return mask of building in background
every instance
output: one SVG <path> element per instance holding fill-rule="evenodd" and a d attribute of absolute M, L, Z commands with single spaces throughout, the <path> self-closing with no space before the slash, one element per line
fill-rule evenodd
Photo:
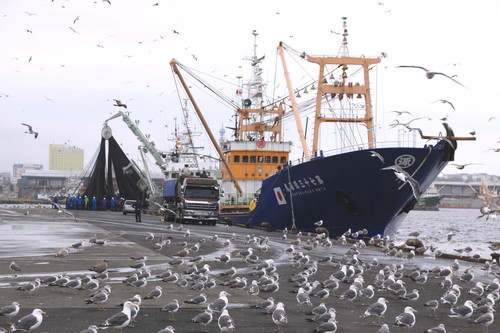
<path fill-rule="evenodd" d="M 13 165 L 13 178 L 17 179 L 21 178 L 21 175 L 27 171 L 32 170 L 43 170 L 43 165 L 41 164 L 27 164 L 19 163 Z"/>
<path fill-rule="evenodd" d="M 74 146 L 57 144 L 49 144 L 49 170 L 68 171 L 82 171 L 84 166 L 84 150 L 80 148 Z"/>

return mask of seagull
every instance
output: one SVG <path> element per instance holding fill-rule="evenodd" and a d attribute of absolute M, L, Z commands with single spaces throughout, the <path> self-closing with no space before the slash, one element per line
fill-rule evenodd
<path fill-rule="evenodd" d="M 414 312 L 416 313 L 417 311 L 408 305 L 406 308 L 405 306 L 404 312 L 398 315 L 395 320 L 394 325 L 397 326 L 407 327 L 409 329 L 413 327 L 415 325 L 416 319 Z"/>
<path fill-rule="evenodd" d="M 12 325 L 11 318 L 15 316 L 19 313 L 20 308 L 20 304 L 17 302 L 12 302 L 11 304 L 0 308 L 0 316 L 6 316 L 7 318 L 7 323 Z"/>
<path fill-rule="evenodd" d="M 213 314 L 212 312 L 208 307 L 204 312 L 199 314 L 192 318 L 192 320 L 194 323 L 198 323 L 202 325 L 203 325 L 204 329 L 201 330 L 204 331 L 208 332 L 208 330 L 207 326 L 211 323 L 213 319 Z"/>
<path fill-rule="evenodd" d="M 426 72 L 426 76 L 428 79 L 432 79 L 435 75 L 441 75 L 446 77 L 458 84 L 464 87 L 466 87 L 465 86 L 456 80 L 449 76 L 445 74 L 444 73 L 431 71 L 423 67 L 419 66 L 414 66 L 400 65 L 402 66 L 397 66 L 397 68 L 416 68 L 424 70 Z"/>
<path fill-rule="evenodd" d="M 399 114 L 399 116 L 403 114 L 408 114 L 412 116 L 414 115 L 408 111 L 401 111 L 393 110 L 395 111 L 391 111 L 389 112 L 397 113 L 398 116 Z"/>
<path fill-rule="evenodd" d="M 446 100 L 442 99 L 439 99 L 433 102 L 434 103 L 439 102 L 443 103 L 447 103 L 448 104 L 456 111 L 456 110 L 453 104 L 450 102 Z"/>
<path fill-rule="evenodd" d="M 462 318 L 466 319 L 470 317 L 473 313 L 474 311 L 473 307 L 476 305 L 471 301 L 467 299 L 464 304 L 460 306 L 451 308 L 449 316 L 451 317 L 458 318 Z"/>
<path fill-rule="evenodd" d="M 37 138 L 39 133 L 34 131 L 33 130 L 31 125 L 24 123 L 20 123 L 23 125 L 28 127 L 28 131 L 27 131 L 24 133 L 33 134 L 35 139 Z"/>
<path fill-rule="evenodd" d="M 444 324 L 440 323 L 438 326 L 425 330 L 424 333 L 446 333 L 446 330 Z"/>
<path fill-rule="evenodd" d="M 299 306 L 305 305 L 309 305 L 311 306 L 312 304 L 310 300 L 309 294 L 305 292 L 304 288 L 302 287 L 301 286 L 298 290 L 296 297 L 296 299 L 298 303 Z"/>
<path fill-rule="evenodd" d="M 336 320 L 335 319 L 331 319 L 325 322 L 324 322 L 314 329 L 312 332 L 336 332 L 337 328 Z"/>
<path fill-rule="evenodd" d="M 101 262 L 95 265 L 91 268 L 88 269 L 91 271 L 95 271 L 93 272 L 101 273 L 107 270 L 108 268 L 108 263 L 109 261 L 105 259 L 104 258 Z"/>
<path fill-rule="evenodd" d="M 175 330 L 173 326 L 169 325 L 167 326 L 163 329 L 162 329 L 159 331 L 155 333 L 175 333 Z"/>
<path fill-rule="evenodd" d="M 387 309 L 386 299 L 383 297 L 379 297 L 381 298 L 378 298 L 377 302 L 371 304 L 366 310 L 364 314 L 364 317 L 377 316 L 379 319 L 379 325 L 380 323 L 380 318 L 383 317 Z"/>
<path fill-rule="evenodd" d="M 103 311 L 105 310 L 102 305 L 107 302 L 110 293 L 108 289 L 103 288 L 103 289 L 95 294 L 89 299 L 85 299 L 86 304 L 97 304 L 98 306 L 98 310 L 102 310 Z"/>
<path fill-rule="evenodd" d="M 11 326 L 9 332 L 23 331 L 27 331 L 31 332 L 31 330 L 38 328 L 41 324 L 43 320 L 43 315 L 47 313 L 38 308 L 35 308 L 32 313 L 25 316 L 20 319 L 12 325 Z"/>
<path fill-rule="evenodd" d="M 323 225 L 323 220 L 318 220 L 320 221 L 314 222 L 315 227 L 316 226 L 318 226 L 318 227 Z"/>
<path fill-rule="evenodd" d="M 98 327 L 95 325 L 90 325 L 88 328 L 82 331 L 79 332 L 81 333 L 97 333 Z"/>
<path fill-rule="evenodd" d="M 284 308 L 284 304 L 282 302 L 278 302 L 275 309 L 273 312 L 272 317 L 273 322 L 278 326 L 277 331 L 281 333 L 281 326 L 287 324 L 287 315 Z"/>
<path fill-rule="evenodd" d="M 230 315 L 229 314 L 227 309 L 223 309 L 222 313 L 218 319 L 218 325 L 221 333 L 226 332 L 233 332 L 235 329 L 234 321 Z"/>
<path fill-rule="evenodd" d="M 375 151 L 370 151 L 371 155 L 369 156 L 373 157 L 377 157 L 382 163 L 384 163 L 384 159 L 382 155 Z"/>
<path fill-rule="evenodd" d="M 439 306 L 439 301 L 435 300 L 430 300 L 426 302 L 425 301 L 424 306 L 428 307 L 433 310 L 434 314 L 434 317 L 437 317 L 436 312 L 436 310 Z"/>
<path fill-rule="evenodd" d="M 483 325 L 485 332 L 488 332 L 487 327 L 491 325 L 494 321 L 494 316 L 493 312 L 487 312 L 479 317 L 472 322 L 475 324 Z"/>
<path fill-rule="evenodd" d="M 272 297 L 268 297 L 267 299 L 260 302 L 256 304 L 251 306 L 253 308 L 257 308 L 262 309 L 266 311 L 266 313 L 269 313 L 274 309 L 275 305 L 274 298 Z"/>
<path fill-rule="evenodd" d="M 377 332 L 378 333 L 390 333 L 389 327 L 388 324 L 386 324 L 384 323 Z"/>
<path fill-rule="evenodd" d="M 126 110 L 127 106 L 127 105 L 122 103 L 120 100 L 114 99 L 115 103 L 115 104 L 112 105 L 119 107 L 124 107 Z"/>
<path fill-rule="evenodd" d="M 163 306 L 163 308 L 159 311 L 168 312 L 170 315 L 171 313 L 171 320 L 175 320 L 175 313 L 179 310 L 180 306 L 179 303 L 177 299 L 175 299 L 171 302 L 170 302 Z"/>
<path fill-rule="evenodd" d="M 184 301 L 184 303 L 193 304 L 201 304 L 206 302 L 207 301 L 207 297 L 205 293 L 201 293 L 200 295 L 196 296 L 195 297 L 188 300 Z"/>
<path fill-rule="evenodd" d="M 21 271 L 21 269 L 19 265 L 17 265 L 13 260 L 9 266 L 9 269 L 12 271 Z"/>
<path fill-rule="evenodd" d="M 412 231 L 414 232 L 410 232 L 409 235 L 410 236 L 414 237 L 418 237 L 421 233 L 420 231 Z"/>
<path fill-rule="evenodd" d="M 120 329 L 120 333 L 124 327 L 128 326 L 131 321 L 131 308 L 139 308 L 139 306 L 129 301 L 126 301 L 123 306 L 123 310 L 120 312 L 115 314 L 107 319 L 102 323 L 99 326 L 100 329 L 106 329 L 111 327 L 115 329 Z"/>
<path fill-rule="evenodd" d="M 157 299 L 161 297 L 162 295 L 162 287 L 160 286 L 156 286 L 148 295 L 144 297 L 145 301 L 147 299 Z"/>
<path fill-rule="evenodd" d="M 221 291 L 219 294 L 219 298 L 214 301 L 207 306 L 207 309 L 209 309 L 213 312 L 221 312 L 226 308 L 228 304 L 228 300 L 227 296 L 231 295 L 225 291 Z"/>
<path fill-rule="evenodd" d="M 405 183 L 409 183 L 412 189 L 414 197 L 417 201 L 420 197 L 420 185 L 418 181 L 417 181 L 412 177 L 404 170 L 399 166 L 395 165 L 384 168 L 381 169 L 384 170 L 393 170 L 397 178 L 404 182 Z"/>
<path fill-rule="evenodd" d="M 467 166 L 470 165 L 481 165 L 483 164 L 473 163 L 469 163 L 465 164 L 450 164 L 448 165 L 452 165 L 456 166 L 457 169 L 462 170 Z"/>

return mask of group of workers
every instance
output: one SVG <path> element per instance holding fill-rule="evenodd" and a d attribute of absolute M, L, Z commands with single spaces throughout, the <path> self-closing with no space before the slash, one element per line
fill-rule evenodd
<path fill-rule="evenodd" d="M 113 196 L 109 202 L 109 207 L 106 197 L 101 200 L 98 206 L 98 201 L 94 195 L 91 200 L 86 194 L 82 197 L 79 193 L 78 195 L 74 197 L 70 196 L 66 198 L 66 209 L 81 210 L 90 210 L 97 211 L 98 209 L 104 211 L 108 210 L 115 211 L 120 211 L 122 210 L 125 199 L 121 198 L 118 200 Z M 54 198 L 52 202 L 57 203 L 56 198 Z"/>

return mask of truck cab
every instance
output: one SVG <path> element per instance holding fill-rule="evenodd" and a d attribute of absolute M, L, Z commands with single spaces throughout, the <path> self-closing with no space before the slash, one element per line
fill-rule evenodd
<path fill-rule="evenodd" d="M 163 206 L 165 208 L 165 221 L 173 221 L 183 223 L 198 223 L 215 225 L 219 217 L 219 209 L 220 187 L 216 179 L 211 178 L 191 177 L 181 176 L 176 179 L 165 180 L 163 191 L 164 202 Z"/>

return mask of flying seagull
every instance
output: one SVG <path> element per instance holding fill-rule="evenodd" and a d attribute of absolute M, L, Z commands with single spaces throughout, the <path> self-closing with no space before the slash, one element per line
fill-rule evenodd
<path fill-rule="evenodd" d="M 414 115 L 408 111 L 401 111 L 393 110 L 395 111 L 391 111 L 389 112 L 397 113 L 398 116 L 399 114 L 399 116 L 403 114 L 408 114 L 412 116 Z"/>
<path fill-rule="evenodd" d="M 462 170 L 467 166 L 470 165 L 480 165 L 482 164 L 474 163 L 469 163 L 465 164 L 450 164 L 448 165 L 452 165 L 456 166 L 457 169 Z"/>
<path fill-rule="evenodd" d="M 33 134 L 35 139 L 38 137 L 38 132 L 33 131 L 32 126 L 28 124 L 24 123 L 20 123 L 23 125 L 28 127 L 28 131 L 27 131 L 24 133 Z"/>
<path fill-rule="evenodd" d="M 421 66 L 414 66 L 402 65 L 400 66 L 396 66 L 399 68 L 416 68 L 424 70 L 426 72 L 426 76 L 428 79 L 432 79 L 435 75 L 441 75 L 446 77 L 458 84 L 464 87 L 466 87 L 465 86 L 456 80 L 449 76 L 445 74 L 444 73 L 431 71 Z"/>
<path fill-rule="evenodd" d="M 434 103 L 439 102 L 443 103 L 447 103 L 455 110 L 456 110 L 453 104 L 450 102 L 446 100 L 442 99 L 439 99 L 433 102 Z"/>
<path fill-rule="evenodd" d="M 370 151 L 371 155 L 369 156 L 373 157 L 377 157 L 382 163 L 384 163 L 384 159 L 382 155 L 375 151 Z"/>
<path fill-rule="evenodd" d="M 126 110 L 127 106 L 127 105 L 122 103 L 120 100 L 114 99 L 115 103 L 115 104 L 112 105 L 119 107 L 124 107 Z"/>
<path fill-rule="evenodd" d="M 418 181 L 417 181 L 412 177 L 405 171 L 400 167 L 396 165 L 395 165 L 384 168 L 381 169 L 384 170 L 393 170 L 396 177 L 405 183 L 409 183 L 413 191 L 413 193 L 414 197 L 418 200 L 420 197 L 420 185 Z"/>

